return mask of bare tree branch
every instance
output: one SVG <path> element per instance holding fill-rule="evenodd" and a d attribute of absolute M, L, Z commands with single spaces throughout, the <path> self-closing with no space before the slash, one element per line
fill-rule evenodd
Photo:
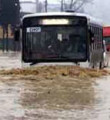
<path fill-rule="evenodd" d="M 72 7 L 75 6 L 76 3 L 77 5 L 78 1 L 79 0 L 72 1 L 74 0 L 71 0 L 70 7 L 70 9 L 74 8 Z"/>
<path fill-rule="evenodd" d="M 94 0 L 62 0 L 60 1 L 61 3 L 61 7 L 64 9 L 62 10 L 67 9 L 73 10 L 72 9 L 76 11 L 81 8 L 84 4 L 89 3 L 90 3 Z"/>
<path fill-rule="evenodd" d="M 75 9 L 74 10 L 75 12 L 79 10 L 84 4 L 84 2 L 83 2 Z"/>

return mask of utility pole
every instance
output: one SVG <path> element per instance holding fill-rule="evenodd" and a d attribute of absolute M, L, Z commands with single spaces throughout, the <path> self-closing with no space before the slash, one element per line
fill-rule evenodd
<path fill-rule="evenodd" d="M 64 0 L 61 0 L 61 11 L 65 10 L 64 9 L 63 6 L 64 8 Z"/>
<path fill-rule="evenodd" d="M 38 10 L 39 0 L 36 0 L 36 12 L 38 12 Z"/>
<path fill-rule="evenodd" d="M 45 0 L 45 12 L 47 12 L 48 2 L 49 1 Z"/>
<path fill-rule="evenodd" d="M 70 7 L 71 10 L 73 6 L 73 0 L 71 0 Z"/>

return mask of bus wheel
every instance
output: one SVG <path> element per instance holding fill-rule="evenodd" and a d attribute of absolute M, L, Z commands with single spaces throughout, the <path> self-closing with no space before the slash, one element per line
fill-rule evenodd
<path fill-rule="evenodd" d="M 104 67 L 103 62 L 100 62 L 99 65 L 99 69 L 103 69 Z"/>
<path fill-rule="evenodd" d="M 93 69 L 95 68 L 95 64 L 93 62 L 91 65 L 92 70 Z"/>
<path fill-rule="evenodd" d="M 93 70 L 95 67 L 94 63 L 92 66 Z"/>

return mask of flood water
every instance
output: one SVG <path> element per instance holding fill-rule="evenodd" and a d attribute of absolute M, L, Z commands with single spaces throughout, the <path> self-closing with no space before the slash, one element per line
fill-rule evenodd
<path fill-rule="evenodd" d="M 74 120 L 109 120 L 110 118 L 110 77 L 106 77 L 102 79 L 98 79 L 94 86 L 94 90 L 95 94 L 94 99 L 94 103 L 89 105 L 89 104 L 84 106 L 80 108 L 80 106 L 76 108 L 78 109 L 74 109 L 62 110 L 64 109 L 56 110 L 51 110 L 44 108 L 44 109 L 39 107 L 38 105 L 36 106 L 34 106 L 35 102 L 36 102 L 34 98 L 29 101 L 29 100 L 33 95 L 37 91 L 33 91 L 35 90 L 35 83 L 30 81 L 26 81 L 18 80 L 9 81 L 8 78 L 6 78 L 0 82 L 0 120 Z"/>
<path fill-rule="evenodd" d="M 21 80 L 15 79 L 11 80 L 9 77 L 3 76 L 0 81 L 0 120 L 110 120 L 110 76 L 100 78 L 96 79 L 94 83 L 93 84 L 94 94 L 93 98 L 94 100 L 92 104 L 86 104 L 81 106 L 81 104 L 78 106 L 77 104 L 77 109 L 73 108 L 75 109 L 48 109 L 38 106 L 40 105 L 36 105 L 36 97 L 32 97 L 36 95 L 36 88 L 35 83 L 37 81 Z M 20 59 L 18 59 L 18 56 L 14 57 L 12 55 L 7 57 L 6 56 L 2 56 L 0 62 L 1 69 L 7 69 L 15 67 L 15 63 L 17 68 L 21 66 Z M 9 59 L 9 63 L 5 64 L 4 65 L 4 60 L 5 60 L 8 62 Z M 3 61 L 3 65 L 2 63 Z"/>

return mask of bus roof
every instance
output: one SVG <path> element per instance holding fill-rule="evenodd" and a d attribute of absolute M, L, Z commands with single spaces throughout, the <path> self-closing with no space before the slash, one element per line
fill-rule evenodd
<path fill-rule="evenodd" d="M 37 17 L 50 16 L 73 16 L 86 17 L 88 21 L 88 23 L 91 23 L 96 24 L 102 26 L 103 26 L 103 22 L 100 20 L 90 16 L 90 15 L 80 13 L 68 12 L 49 12 L 45 13 L 37 13 L 26 15 L 22 18 L 25 19 L 26 18 Z"/>

